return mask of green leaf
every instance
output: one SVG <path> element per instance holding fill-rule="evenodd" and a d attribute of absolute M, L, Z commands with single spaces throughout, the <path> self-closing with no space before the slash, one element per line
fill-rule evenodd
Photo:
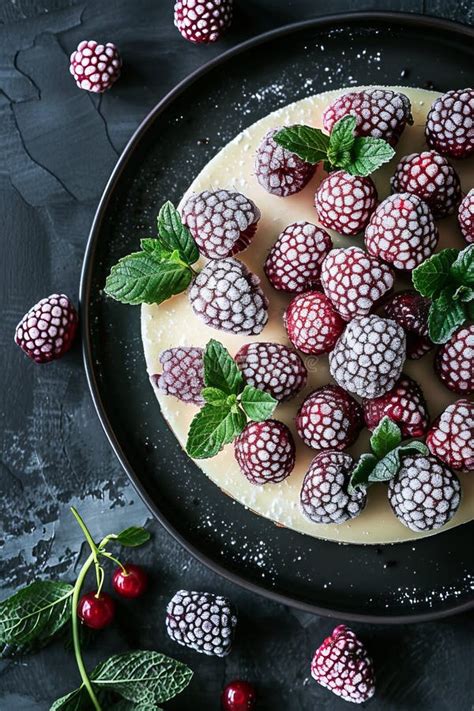
<path fill-rule="evenodd" d="M 348 486 L 348 492 L 351 496 L 353 494 L 358 490 L 365 490 L 369 485 L 369 476 L 377 463 L 377 459 L 373 454 L 365 453 L 360 456 L 358 461 L 351 474 Z"/>
<path fill-rule="evenodd" d="M 167 258 L 171 255 L 170 251 L 165 249 L 159 239 L 153 238 L 142 238 L 140 241 L 140 246 L 142 251 L 152 255 L 160 261 Z"/>
<path fill-rule="evenodd" d="M 56 700 L 51 706 L 49 711 L 91 711 L 92 705 L 90 698 L 87 692 L 84 688 L 79 688 Z"/>
<path fill-rule="evenodd" d="M 212 405 L 225 405 L 227 402 L 227 394 L 218 388 L 212 387 L 205 387 L 201 392 L 202 396 L 206 402 Z"/>
<path fill-rule="evenodd" d="M 354 135 L 356 124 L 356 118 L 351 115 L 345 116 L 336 123 L 331 131 L 329 145 L 327 153 L 329 160 L 333 166 L 344 168 L 351 162 L 351 152 L 354 142 Z"/>
<path fill-rule="evenodd" d="M 36 581 L 0 603 L 0 648 L 4 646 L 1 656 L 6 657 L 14 656 L 16 652 L 23 654 L 46 645 L 64 626 L 71 617 L 71 597 L 74 587 L 67 583 L 52 581 Z"/>
<path fill-rule="evenodd" d="M 273 413 L 278 403 L 279 402 L 268 393 L 261 390 L 250 385 L 246 385 L 242 393 L 240 402 L 243 409 L 249 418 L 254 421 L 262 421 L 268 419 Z"/>
<path fill-rule="evenodd" d="M 470 244 L 470 245 L 458 253 L 458 255 L 451 268 L 451 274 L 457 282 L 459 284 L 465 286 L 474 287 L 474 244 Z"/>
<path fill-rule="evenodd" d="M 167 702 L 183 691 L 191 681 L 193 673 L 185 664 L 154 651 L 135 651 L 122 654 L 114 655 L 94 669 L 90 676 L 93 686 L 110 692 L 114 692 L 137 705 L 141 704 L 150 705 Z"/>
<path fill-rule="evenodd" d="M 147 252 L 139 252 L 126 256 L 113 266 L 109 275 L 106 280 L 105 291 L 108 295 L 122 303 L 135 305 L 143 303 L 158 304 L 183 291 L 188 287 L 192 279 L 192 273 L 190 268 L 172 259 L 161 261 Z"/>
<path fill-rule="evenodd" d="M 402 455 L 416 452 L 420 452 L 424 454 L 428 454 L 428 448 L 422 442 L 416 441 L 412 441 L 395 448 L 379 461 L 372 471 L 369 476 L 369 481 L 373 483 L 378 482 L 384 482 L 393 479 L 397 474 L 400 468 Z"/>
<path fill-rule="evenodd" d="M 461 301 L 465 303 L 470 302 L 474 300 L 474 288 L 467 286 L 459 286 L 454 293 L 452 297 L 453 301 Z"/>
<path fill-rule="evenodd" d="M 199 459 L 212 457 L 220 451 L 224 445 L 230 442 L 244 429 L 246 422 L 245 414 L 239 408 L 226 406 L 218 406 L 206 404 L 194 418 L 191 423 L 186 446 L 187 453 L 193 458 Z"/>
<path fill-rule="evenodd" d="M 181 258 L 190 265 L 197 261 L 199 257 L 199 250 L 189 230 L 183 223 L 180 214 L 169 200 L 161 208 L 157 219 L 158 228 L 158 232 L 164 247 L 172 251 L 176 249 L 179 253 Z"/>
<path fill-rule="evenodd" d="M 400 428 L 389 417 L 384 416 L 379 423 L 371 436 L 370 443 L 373 452 L 379 460 L 382 458 L 401 443 L 402 438 Z"/>
<path fill-rule="evenodd" d="M 372 173 L 392 158 L 395 154 L 394 150 L 385 140 L 369 137 L 356 137 L 351 152 L 352 159 L 350 164 L 344 166 L 345 170 L 352 175 L 367 176 Z"/>
<path fill-rule="evenodd" d="M 445 249 L 427 259 L 420 265 L 413 270 L 412 275 L 413 284 L 416 290 L 422 295 L 429 298 L 436 298 L 449 282 L 451 275 L 451 268 L 456 260 L 459 251 L 455 249 Z"/>
<path fill-rule="evenodd" d="M 429 454 L 429 450 L 427 446 L 422 442 L 417 440 L 412 441 L 403 443 L 398 449 L 400 454 L 408 454 L 417 452 L 425 455 Z"/>
<path fill-rule="evenodd" d="M 132 526 L 119 533 L 113 540 L 121 545 L 125 547 L 138 547 L 143 545 L 151 539 L 151 535 L 145 528 Z"/>
<path fill-rule="evenodd" d="M 298 156 L 303 160 L 309 163 L 314 164 L 326 160 L 330 138 L 319 129 L 305 125 L 296 125 L 283 128 L 273 136 L 275 142 Z"/>
<path fill-rule="evenodd" d="M 466 311 L 463 302 L 453 300 L 450 290 L 446 289 L 440 295 L 431 305 L 428 320 L 429 335 L 431 340 L 435 343 L 445 343 L 459 326 L 463 324 L 466 319 Z"/>
<path fill-rule="evenodd" d="M 112 705 L 111 711 L 162 711 L 162 709 L 158 707 L 153 703 L 142 703 L 136 704 L 132 701 L 125 699 L 123 699 L 116 703 Z"/>
<path fill-rule="evenodd" d="M 204 355 L 204 378 L 206 386 L 217 388 L 228 394 L 239 394 L 243 388 L 244 383 L 242 374 L 235 362 L 222 344 L 212 338 L 207 344 Z"/>

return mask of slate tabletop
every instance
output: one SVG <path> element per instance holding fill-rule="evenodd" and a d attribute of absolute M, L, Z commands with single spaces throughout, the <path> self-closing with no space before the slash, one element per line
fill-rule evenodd
<path fill-rule="evenodd" d="M 212 57 L 251 36 L 289 22 L 347 10 L 389 10 L 427 13 L 474 25 L 474 3 L 469 0 L 401 0 L 362 2 L 332 0 L 330 6 L 314 0 L 237 0 L 237 16 L 231 31 L 215 46 L 197 47 L 185 42 L 172 24 L 172 0 L 0 0 L 0 270 L 1 324 L 0 599 L 37 578 L 73 578 L 86 549 L 68 508 L 75 504 L 97 537 L 131 524 L 146 525 L 154 536 L 150 544 L 133 555 L 150 572 L 151 589 L 142 602 L 119 609 L 118 624 L 89 642 L 85 660 L 91 666 L 113 653 L 130 649 L 156 649 L 187 662 L 196 672 L 190 688 L 165 708 L 177 711 L 219 711 L 219 693 L 226 682 L 238 676 L 254 682 L 259 687 L 258 711 L 337 711 L 348 706 L 309 679 L 308 659 L 334 625 L 333 621 L 296 611 L 254 595 L 216 576 L 187 554 L 150 516 L 112 454 L 93 407 L 84 375 L 79 342 L 65 359 L 46 366 L 35 366 L 12 342 L 18 318 L 38 299 L 55 291 L 65 291 L 77 304 L 79 276 L 89 228 L 104 185 L 130 135 L 155 103 L 182 78 Z M 378 693 L 368 708 L 384 710 L 467 711 L 473 708 L 474 617 L 466 615 L 421 625 L 395 627 L 352 624 L 369 646 L 377 667 Z M 234 599 L 240 611 L 239 633 L 233 653 L 223 660 L 205 658 L 173 644 L 163 631 L 166 601 L 180 588 L 217 591 Z M 46 711 L 54 700 L 77 686 L 78 677 L 72 652 L 59 641 L 36 655 L 0 663 L 0 710 L 5 711 Z M 126 63 L 120 91 L 97 97 L 77 89 L 68 72 L 68 56 L 82 38 L 116 42 Z"/>

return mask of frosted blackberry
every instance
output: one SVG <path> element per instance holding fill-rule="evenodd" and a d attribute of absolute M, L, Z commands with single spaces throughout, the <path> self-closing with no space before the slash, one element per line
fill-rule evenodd
<path fill-rule="evenodd" d="M 334 385 L 327 385 L 313 391 L 303 402 L 297 414 L 295 421 L 297 432 L 306 445 L 314 449 L 328 449 L 343 450 L 354 442 L 362 428 L 363 424 L 362 408 L 351 396 L 338 386 Z"/>
<path fill-rule="evenodd" d="M 382 315 L 397 322 L 405 330 L 407 349 L 406 347 L 407 358 L 415 360 L 419 359 L 433 348 L 435 344 L 429 339 L 428 319 L 431 301 L 413 290 L 406 290 L 395 293 L 384 302 Z"/>
<path fill-rule="evenodd" d="M 295 461 L 295 444 L 291 433 L 287 426 L 281 422 L 274 420 L 268 420 L 261 422 L 250 422 L 234 442 L 234 454 L 242 472 L 252 484 L 261 485 L 271 482 L 276 483 L 280 482 L 289 476 L 294 467 Z"/>
<path fill-rule="evenodd" d="M 318 287 L 321 268 L 321 264 L 332 247 L 332 242 L 328 232 L 308 222 L 297 222 L 289 225 L 280 235 L 270 251 L 264 265 L 265 272 L 270 282 L 276 289 L 288 292 L 299 293 L 311 290 Z"/>
<path fill-rule="evenodd" d="M 360 316 L 368 314 L 379 300 L 393 287 L 394 275 L 391 268 L 376 258 L 369 255 L 358 247 L 352 246 L 345 249 L 335 249 L 331 251 L 324 261 L 321 270 L 321 283 L 325 293 L 329 298 L 333 306 L 345 321 L 349 321 L 355 316 Z"/>
<path fill-rule="evenodd" d="M 70 72 L 74 78 L 78 87 L 93 93 L 102 93 L 111 88 L 120 76 L 122 64 L 122 60 L 116 47 L 113 43 L 100 44 L 93 40 L 88 41 L 84 40 L 80 42 L 77 48 L 70 56 Z"/>
<path fill-rule="evenodd" d="M 370 136 L 383 139 L 393 146 L 396 145 L 407 123 L 413 124 L 410 101 L 406 95 L 387 89 L 375 89 L 356 92 L 349 92 L 337 98 L 325 111 L 323 115 L 323 127 L 329 134 L 335 123 L 348 114 L 355 116 L 357 121 L 355 132 L 357 136 Z"/>
<path fill-rule="evenodd" d="M 357 490 L 354 494 L 348 494 L 348 484 L 355 462 L 351 456 L 339 451 L 325 451 L 318 454 L 312 461 L 304 479 L 300 495 L 301 508 L 305 516 L 315 523 L 320 524 L 341 524 L 360 515 L 366 504 L 366 493 Z"/>
<path fill-rule="evenodd" d="M 425 435 L 429 424 L 429 417 L 426 402 L 420 386 L 412 379 L 403 374 L 392 389 L 380 397 L 363 401 L 364 416 L 366 424 L 369 430 L 373 431 L 385 415 L 387 416 L 400 427 L 403 438 L 421 437 Z"/>
<path fill-rule="evenodd" d="M 474 89 L 467 88 L 465 89 L 448 91 L 442 96 L 436 99 L 432 105 L 427 117 L 425 134 L 428 145 L 442 154 L 454 158 L 466 158 L 474 153 Z"/>
<path fill-rule="evenodd" d="M 421 153 L 415 153 L 402 157 L 391 180 L 391 188 L 393 193 L 402 193 L 406 192 L 414 194 L 427 203 L 431 210 L 435 219 L 440 219 L 454 212 L 461 199 L 461 187 L 458 175 L 447 159 L 434 151 L 425 151 Z"/>
<path fill-rule="evenodd" d="M 241 193 L 221 189 L 213 192 L 207 191 L 192 194 L 186 201 L 181 209 L 183 221 L 188 227 L 198 246 L 200 252 L 211 259 L 219 259 L 231 256 L 243 250 L 248 246 L 256 231 L 261 214 L 256 205 Z"/>
<path fill-rule="evenodd" d="M 174 23 L 182 36 L 189 41 L 196 44 L 209 44 L 217 41 L 231 24 L 233 13 L 233 0 L 176 0 L 174 7 Z"/>
<path fill-rule="evenodd" d="M 211 593 L 180 590 L 173 597 L 167 606 L 166 625 L 167 632 L 170 638 L 181 645 L 210 656 L 224 657 L 230 653 L 237 621 L 235 609 L 231 602 L 226 598 Z"/>
<path fill-rule="evenodd" d="M 474 358 L 474 324 L 459 328 L 445 344 L 440 347 L 437 352 L 434 365 L 436 372 L 446 387 L 452 391 L 462 395 L 470 395 L 474 390 L 474 370 L 473 366 Z"/>
<path fill-rule="evenodd" d="M 316 355 L 329 352 L 334 346 L 344 327 L 344 322 L 334 309 L 328 297 L 319 292 L 314 291 L 297 295 L 290 303 L 284 315 L 284 323 L 289 338 L 293 345 L 304 353 Z"/>
<path fill-rule="evenodd" d="M 315 166 L 302 160 L 296 155 L 276 143 L 272 136 L 281 128 L 275 128 L 268 132 L 264 137 L 257 151 L 255 159 L 255 175 L 260 185 L 271 194 L 282 197 L 286 197 L 302 190 L 312 177 L 315 171 Z"/>
<path fill-rule="evenodd" d="M 451 520 L 458 508 L 461 500 L 459 480 L 455 474 L 445 465 L 433 456 L 418 453 L 401 456 L 401 467 L 396 477 L 389 482 L 388 496 L 391 507 L 402 524 L 414 531 L 430 531 L 441 527 Z"/>
<path fill-rule="evenodd" d="M 474 188 L 469 191 L 460 204 L 458 214 L 458 223 L 463 236 L 467 243 L 474 243 Z"/>
<path fill-rule="evenodd" d="M 466 399 L 460 399 L 448 407 L 444 411 L 431 427 L 426 438 L 426 443 L 432 454 L 453 469 L 472 473 L 474 469 L 474 441 L 473 437 L 474 427 L 474 403 Z"/>
<path fill-rule="evenodd" d="M 262 331 L 268 319 L 268 301 L 260 286 L 260 280 L 256 275 L 249 271 L 243 263 L 233 258 L 210 261 L 195 279 L 189 291 L 189 298 L 194 312 L 204 323 L 213 328 L 234 333 L 250 335 L 257 335 Z"/>
<path fill-rule="evenodd" d="M 247 383 L 270 394 L 279 401 L 287 400 L 294 397 L 306 384 L 307 376 L 307 370 L 300 356 L 293 350 L 282 344 L 265 342 L 246 343 L 235 356 L 235 360 Z"/>
<path fill-rule="evenodd" d="M 325 227 L 334 230 L 343 235 L 353 236 L 361 232 L 366 226 L 377 205 L 378 199 L 376 187 L 371 178 L 351 175 L 340 170 L 329 174 L 320 184 L 315 194 L 314 202 L 320 223 Z"/>
<path fill-rule="evenodd" d="M 337 384 L 352 394 L 369 399 L 381 396 L 393 387 L 400 376 L 405 359 L 406 340 L 403 329 L 392 320 L 379 318 L 376 314 L 363 317 L 356 317 L 347 326 L 329 356 L 330 372 Z"/>
<path fill-rule="evenodd" d="M 16 327 L 15 336 L 15 341 L 29 358 L 38 363 L 46 363 L 61 357 L 71 348 L 77 330 L 78 320 L 78 315 L 74 306 L 67 296 L 63 294 L 53 294 L 48 297 L 42 299 L 27 312 Z"/>
<path fill-rule="evenodd" d="M 152 376 L 152 381 L 160 391 L 167 395 L 171 395 L 185 402 L 201 405 L 204 401 L 201 395 L 201 391 L 204 387 L 204 380 L 203 349 L 198 347 L 176 347 L 162 351 L 160 355 L 160 362 L 163 367 L 163 372 Z"/>

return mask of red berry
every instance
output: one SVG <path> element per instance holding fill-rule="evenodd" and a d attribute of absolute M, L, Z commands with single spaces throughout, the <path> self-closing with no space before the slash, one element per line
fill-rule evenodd
<path fill-rule="evenodd" d="M 406 350 L 407 358 L 412 359 L 418 359 L 431 350 L 435 346 L 428 336 L 428 319 L 431 301 L 412 290 L 405 290 L 392 295 L 388 300 L 384 302 L 383 313 L 385 317 L 393 320 L 401 326 L 405 332 L 406 336 Z"/>
<path fill-rule="evenodd" d="M 447 388 L 462 395 L 470 395 L 474 388 L 474 370 L 473 366 L 474 352 L 474 325 L 472 325 L 462 327 L 456 331 L 446 343 L 439 348 L 435 360 L 435 370 Z"/>
<path fill-rule="evenodd" d="M 474 423 L 474 404 L 466 399 L 460 399 L 447 408 L 433 424 L 430 429 L 426 438 L 426 443 L 432 454 L 453 469 L 472 473 L 474 469 L 474 445 L 473 441 Z"/>
<path fill-rule="evenodd" d="M 361 232 L 366 226 L 377 205 L 378 197 L 375 185 L 369 177 L 354 176 L 341 170 L 329 174 L 320 184 L 315 194 L 315 206 L 320 223 L 325 227 L 332 229 L 346 236 L 353 236 Z"/>
<path fill-rule="evenodd" d="M 364 416 L 366 424 L 369 430 L 373 431 L 384 416 L 387 416 L 400 427 L 403 438 L 421 437 L 426 433 L 429 423 L 429 419 L 426 402 L 420 387 L 415 381 L 403 374 L 392 389 L 380 397 L 363 401 Z"/>
<path fill-rule="evenodd" d="M 344 328 L 344 322 L 332 306 L 330 301 L 326 295 L 319 292 L 313 291 L 296 296 L 290 303 L 284 315 L 284 323 L 289 338 L 293 345 L 304 353 L 317 355 L 331 351 Z"/>
<path fill-rule="evenodd" d="M 116 47 L 113 43 L 99 44 L 95 41 L 82 41 L 71 55 L 70 60 L 70 72 L 73 76 L 79 88 L 96 93 L 102 93 L 109 89 L 115 82 L 119 78 L 122 64 L 120 56 Z"/>
<path fill-rule="evenodd" d="M 227 684 L 222 693 L 221 702 L 222 711 L 253 711 L 256 703 L 256 693 L 254 687 L 248 682 L 240 680 L 235 680 Z"/>
<path fill-rule="evenodd" d="M 428 145 L 444 155 L 454 158 L 466 158 L 474 152 L 474 128 L 473 124 L 474 106 L 474 89 L 449 90 L 442 96 L 436 99 L 432 105 L 427 117 L 425 133 Z"/>
<path fill-rule="evenodd" d="M 391 180 L 391 188 L 393 193 L 402 193 L 406 192 L 414 194 L 427 203 L 431 210 L 435 219 L 440 219 L 454 212 L 461 199 L 461 187 L 459 178 L 455 170 L 447 159 L 434 151 L 425 151 L 421 153 L 413 153 L 402 158 L 398 164 Z"/>
<path fill-rule="evenodd" d="M 163 373 L 150 376 L 153 383 L 161 392 L 175 397 L 183 401 L 199 405 L 205 403 L 200 393 L 204 387 L 204 365 L 203 361 L 204 349 L 197 347 L 189 347 L 183 346 L 164 350 L 160 353 L 159 360 L 163 367 Z"/>
<path fill-rule="evenodd" d="M 30 309 L 17 326 L 15 334 L 15 341 L 26 354 L 37 363 L 45 363 L 61 357 L 70 349 L 76 333 L 78 322 L 78 315 L 73 305 L 65 294 L 53 294 L 41 300 Z"/>
<path fill-rule="evenodd" d="M 111 624 L 115 614 L 115 602 L 109 595 L 102 592 L 98 597 L 96 592 L 92 591 L 83 595 L 78 602 L 77 611 L 78 616 L 85 625 L 93 629 L 101 629 Z"/>
<path fill-rule="evenodd" d="M 317 449 L 324 449 L 341 450 L 351 445 L 355 440 L 363 426 L 362 408 L 350 395 L 337 385 L 327 385 L 313 391 L 303 402 L 297 414 L 295 421 L 297 432 L 307 446 Z"/>
<path fill-rule="evenodd" d="M 281 401 L 293 398 L 306 384 L 307 376 L 307 370 L 300 356 L 292 349 L 283 344 L 267 342 L 255 342 L 244 344 L 235 356 L 235 361 L 242 372 L 246 383 L 271 394 L 276 400 Z"/>
<path fill-rule="evenodd" d="M 120 567 L 115 570 L 112 580 L 112 585 L 117 593 L 126 598 L 135 598 L 141 596 L 146 589 L 148 580 L 146 572 L 139 566 L 127 562 L 125 565 L 126 573 Z"/>
<path fill-rule="evenodd" d="M 268 132 L 264 137 L 257 151 L 255 159 L 255 175 L 260 185 L 271 194 L 282 197 L 286 197 L 302 190 L 312 177 L 315 171 L 315 166 L 302 160 L 295 154 L 277 144 L 272 136 L 280 129 L 276 128 Z"/>
<path fill-rule="evenodd" d="M 212 43 L 218 40 L 231 23 L 233 12 L 233 0 L 176 0 L 174 8 L 174 23 L 183 37 L 193 43 Z"/>
<path fill-rule="evenodd" d="M 369 253 L 393 265 L 396 269 L 411 271 L 429 257 L 434 251 L 438 242 L 439 234 L 430 209 L 427 204 L 417 196 L 409 193 L 400 193 L 388 197 L 380 204 L 373 214 L 365 233 L 365 243 Z"/>
<path fill-rule="evenodd" d="M 275 420 L 268 420 L 261 422 L 249 422 L 240 435 L 234 440 L 234 454 L 242 472 L 252 484 L 262 485 L 268 482 L 277 483 L 283 481 L 292 472 L 295 462 L 295 446 L 291 432 L 285 424 Z"/>
<path fill-rule="evenodd" d="M 467 243 L 474 243 L 474 188 L 469 191 L 460 204 L 458 214 L 458 223 L 463 236 Z"/>

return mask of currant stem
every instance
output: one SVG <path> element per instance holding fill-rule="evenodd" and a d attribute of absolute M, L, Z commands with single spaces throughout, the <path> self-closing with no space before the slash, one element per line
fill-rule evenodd
<path fill-rule="evenodd" d="M 99 550 L 99 554 L 116 563 L 121 569 L 124 574 L 127 574 L 127 571 L 124 565 L 116 558 L 109 553 L 101 550 Z"/>
<path fill-rule="evenodd" d="M 101 570 L 98 558 L 98 548 L 91 535 L 85 523 L 75 507 L 71 507 L 71 511 L 76 519 L 90 547 L 95 567 L 96 580 L 98 589 L 97 596 L 99 595 L 103 580 L 104 575 L 102 570 Z"/>

